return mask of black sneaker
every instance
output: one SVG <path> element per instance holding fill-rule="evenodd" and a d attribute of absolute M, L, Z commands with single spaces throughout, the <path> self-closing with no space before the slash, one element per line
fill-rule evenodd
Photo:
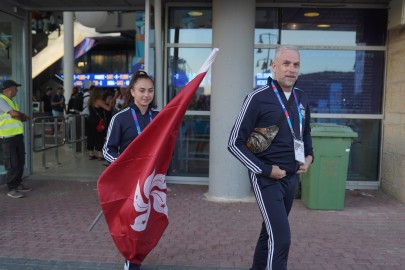
<path fill-rule="evenodd" d="M 24 197 L 24 194 L 23 194 L 16 189 L 14 189 L 10 191 L 6 194 L 10 197 L 15 198 L 20 198 Z"/>
<path fill-rule="evenodd" d="M 32 189 L 28 187 L 21 183 L 17 188 L 18 191 L 21 192 L 28 192 L 32 190 Z"/>

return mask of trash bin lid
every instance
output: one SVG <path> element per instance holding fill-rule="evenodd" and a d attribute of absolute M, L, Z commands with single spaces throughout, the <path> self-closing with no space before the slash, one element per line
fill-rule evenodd
<path fill-rule="evenodd" d="M 311 135 L 317 137 L 351 137 L 353 138 L 358 136 L 358 133 L 354 132 L 350 127 L 344 125 L 340 125 L 333 123 L 311 123 Z"/>

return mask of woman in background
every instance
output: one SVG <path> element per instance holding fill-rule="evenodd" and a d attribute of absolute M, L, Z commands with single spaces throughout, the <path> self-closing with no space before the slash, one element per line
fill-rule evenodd
<path fill-rule="evenodd" d="M 103 90 L 100 88 L 95 88 L 91 91 L 89 100 L 87 105 L 89 109 L 88 123 L 87 138 L 87 147 L 89 158 L 89 160 L 97 159 L 101 161 L 104 160 L 101 152 L 103 147 L 104 141 L 106 134 L 106 110 L 107 112 L 111 111 L 114 106 L 114 101 L 109 102 L 111 103 L 106 103 L 103 98 Z M 104 121 L 104 127 L 102 130 L 100 120 Z"/>

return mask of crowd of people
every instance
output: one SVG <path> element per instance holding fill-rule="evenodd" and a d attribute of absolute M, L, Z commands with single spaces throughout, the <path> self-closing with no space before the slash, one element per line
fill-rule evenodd
<path fill-rule="evenodd" d="M 60 35 L 60 29 L 61 19 L 60 15 L 55 15 L 54 13 L 50 12 L 32 12 L 31 25 L 31 29 L 37 33 L 43 33 L 47 34 L 47 35 L 56 30 L 58 30 L 58 35 Z"/>
<path fill-rule="evenodd" d="M 105 89 L 94 86 L 82 89 L 76 86 L 72 88 L 70 97 L 68 102 L 66 102 L 63 86 L 59 86 L 54 89 L 50 86 L 47 86 L 40 100 L 40 113 L 44 116 L 50 116 L 59 118 L 71 115 L 85 115 L 85 134 L 89 160 L 104 160 L 102 153 L 102 149 L 107 133 L 107 128 L 111 120 L 112 116 L 125 107 L 124 102 L 127 90 L 124 86 L 119 89 Z M 56 132 L 52 125 L 52 134 L 59 135 L 64 131 L 60 129 L 61 124 L 58 124 Z"/>

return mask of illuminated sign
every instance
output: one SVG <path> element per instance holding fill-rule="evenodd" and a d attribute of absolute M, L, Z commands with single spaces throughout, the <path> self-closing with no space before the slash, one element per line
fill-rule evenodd
<path fill-rule="evenodd" d="M 131 77 L 131 73 L 112 73 L 100 74 L 88 73 L 86 74 L 74 74 L 73 77 L 74 86 L 76 86 L 84 88 L 93 85 L 101 87 L 115 87 L 128 86 L 130 82 Z M 63 80 L 63 74 L 59 74 L 59 78 L 60 76 Z"/>
<path fill-rule="evenodd" d="M 270 72 L 268 73 L 257 73 L 255 77 L 255 80 L 256 86 L 263 86 L 267 84 L 268 77 L 272 75 L 271 74 Z"/>

